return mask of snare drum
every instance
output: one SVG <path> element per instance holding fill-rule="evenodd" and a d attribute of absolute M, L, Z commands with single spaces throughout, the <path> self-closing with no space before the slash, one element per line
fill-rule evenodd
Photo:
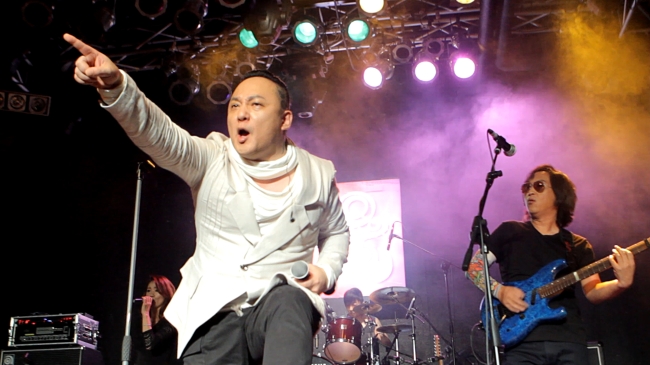
<path fill-rule="evenodd" d="M 362 327 L 361 323 L 354 318 L 348 317 L 339 317 L 330 321 L 326 341 L 326 345 L 324 351 L 326 357 L 339 364 L 345 365 L 350 364 L 355 364 L 361 355 L 361 341 Z"/>

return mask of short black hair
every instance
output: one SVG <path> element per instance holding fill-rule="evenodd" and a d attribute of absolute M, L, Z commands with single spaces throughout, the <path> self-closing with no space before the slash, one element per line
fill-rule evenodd
<path fill-rule="evenodd" d="M 357 288 L 352 288 L 345 292 L 343 299 L 346 308 L 353 304 L 354 302 L 358 300 L 358 301 L 363 302 L 363 296 L 361 291 Z"/>
<path fill-rule="evenodd" d="M 291 100 L 288 88 L 285 82 L 278 77 L 272 73 L 266 70 L 253 70 L 248 72 L 244 75 L 239 83 L 240 83 L 247 79 L 254 77 L 262 77 L 269 80 L 273 82 L 277 85 L 278 92 L 280 99 L 281 104 L 280 105 L 282 110 L 289 110 L 291 106 Z"/>

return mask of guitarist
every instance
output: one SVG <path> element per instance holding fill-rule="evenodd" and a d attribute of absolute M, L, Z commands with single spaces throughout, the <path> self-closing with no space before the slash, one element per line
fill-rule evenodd
<path fill-rule="evenodd" d="M 556 277 L 572 272 L 595 261 L 592 245 L 584 238 L 565 229 L 572 221 L 577 198 L 574 185 L 567 175 L 549 165 L 541 165 L 534 169 L 528 176 L 521 189 L 526 212 L 524 221 L 508 221 L 501 224 L 486 240 L 489 251 L 488 264 L 498 263 L 502 280 L 507 283 L 529 279 L 550 262 L 560 259 L 566 260 L 568 267 Z M 586 344 L 586 331 L 581 320 L 574 287 L 568 287 L 548 303 L 551 308 L 564 307 L 568 315 L 562 320 L 543 322 L 536 327 L 519 343 L 506 348 L 503 364 L 571 364 L 588 365 L 588 356 Z M 613 268 L 616 279 L 602 283 L 598 273 L 581 280 L 582 290 L 589 301 L 596 304 L 617 296 L 632 285 L 635 267 L 634 256 L 629 250 L 616 246 L 608 258 Z M 490 277 L 490 289 L 496 299 L 512 313 L 525 312 L 529 305 L 522 290 L 515 286 L 503 285 Z M 477 251 L 471 261 L 467 275 L 481 290 L 485 291 L 482 255 Z"/>

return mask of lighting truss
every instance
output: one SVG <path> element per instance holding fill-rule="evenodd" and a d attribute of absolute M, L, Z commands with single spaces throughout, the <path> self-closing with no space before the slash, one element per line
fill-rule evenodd
<path fill-rule="evenodd" d="M 178 32 L 172 23 L 143 21 L 118 30 L 113 30 L 115 34 L 125 34 L 125 37 L 113 36 L 114 43 L 91 44 L 108 55 L 121 68 L 127 71 L 143 71 L 163 68 L 169 57 L 178 58 L 178 53 L 190 59 L 208 62 L 210 53 L 237 53 L 243 48 L 239 40 L 239 32 L 244 26 L 245 11 L 214 6 L 215 11 L 204 18 L 205 26 L 196 34 L 189 35 Z M 372 26 L 372 37 L 391 49 L 408 41 L 415 55 L 427 39 L 448 40 L 457 29 L 462 29 L 468 38 L 478 39 L 481 14 L 481 2 L 477 1 L 466 6 L 446 0 L 419 1 L 415 0 L 388 0 L 386 10 L 379 15 L 366 18 Z M 343 37 L 342 28 L 346 18 L 360 16 L 356 1 L 331 1 L 295 0 L 294 4 L 295 10 L 291 19 L 284 23 L 276 41 L 270 45 L 257 47 L 254 52 L 258 60 L 268 66 L 281 59 L 300 53 L 309 52 L 325 57 L 341 52 L 353 52 L 370 46 L 366 44 L 355 44 Z M 510 34 L 524 34 L 544 32 L 556 32 L 557 19 L 567 12 L 580 10 L 581 0 L 518 0 L 511 2 L 514 19 L 510 24 Z M 299 18 L 306 15 L 321 22 L 322 30 L 321 42 L 309 47 L 301 46 L 293 41 L 292 27 Z M 115 27 L 121 27 L 118 19 Z"/>

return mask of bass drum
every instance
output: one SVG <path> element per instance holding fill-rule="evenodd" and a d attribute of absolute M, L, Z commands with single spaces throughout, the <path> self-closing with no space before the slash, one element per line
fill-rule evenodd
<path fill-rule="evenodd" d="M 342 365 L 338 363 L 326 358 L 324 355 L 320 355 L 314 354 L 312 357 L 311 365 Z M 376 364 L 372 364 L 368 362 L 369 357 L 368 354 L 362 353 L 358 360 L 353 365 L 378 365 Z"/>
<path fill-rule="evenodd" d="M 335 363 L 324 357 L 317 355 L 314 354 L 312 357 L 311 365 L 336 365 Z"/>
<path fill-rule="evenodd" d="M 361 341 L 362 327 L 361 323 L 354 318 L 348 317 L 339 317 L 331 321 L 328 326 L 328 332 L 326 338 L 326 345 L 324 351 L 325 356 L 336 363 L 343 365 L 355 364 L 361 355 Z"/>

